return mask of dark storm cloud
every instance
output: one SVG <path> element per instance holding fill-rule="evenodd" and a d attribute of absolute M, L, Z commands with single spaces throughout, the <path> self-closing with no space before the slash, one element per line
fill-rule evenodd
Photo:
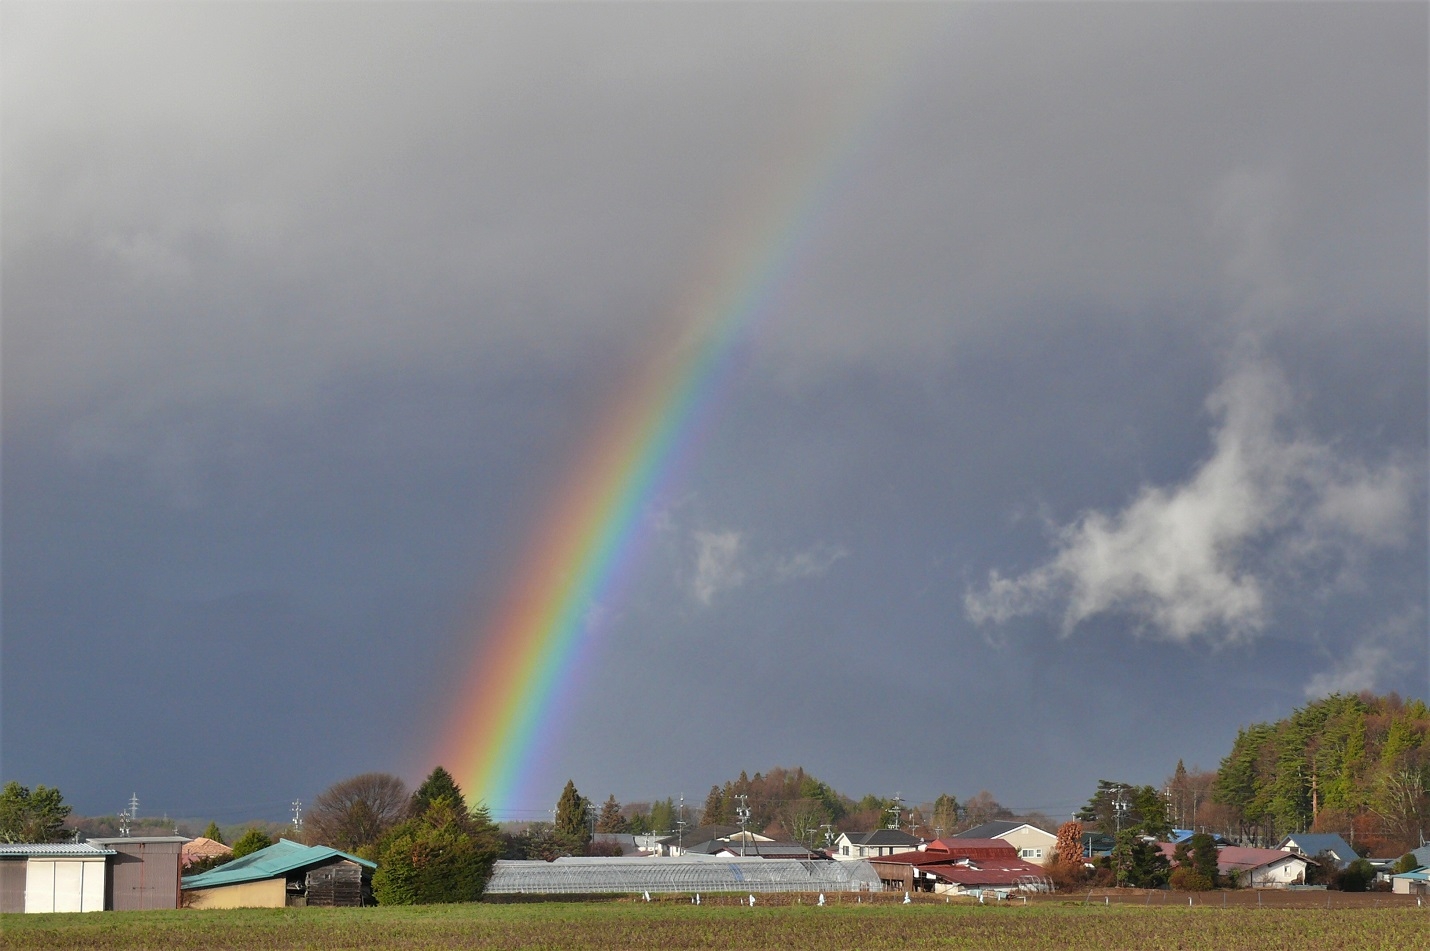
<path fill-rule="evenodd" d="M 58 784 L 85 810 L 113 810 L 133 789 L 171 811 L 287 800 L 369 767 L 424 772 L 432 733 L 464 687 L 454 679 L 571 451 L 697 280 L 708 280 L 723 236 L 752 233 L 774 168 L 831 176 L 819 202 L 787 227 L 798 248 L 687 480 L 647 512 L 653 552 L 622 603 L 599 604 L 603 631 L 540 776 L 627 798 L 700 791 L 736 772 L 798 762 L 850 793 L 993 792 L 1014 805 L 1078 804 L 1101 775 L 1157 783 L 1180 757 L 1212 767 L 1239 726 L 1335 688 L 1426 693 L 1426 10 L 1414 4 L 792 5 L 4 5 L 3 15 L 4 777 Z M 1177 693 L 1220 698 L 1192 736 L 1164 706 Z M 889 695 L 907 702 L 919 730 L 894 730 L 875 712 Z M 52 715 L 68 685 L 95 702 Z M 696 689 L 693 672 L 718 672 L 719 689 Z M 1030 751 L 1013 762 L 1001 752 L 1012 734 Z M 730 741 L 692 748 L 691 731 Z"/>

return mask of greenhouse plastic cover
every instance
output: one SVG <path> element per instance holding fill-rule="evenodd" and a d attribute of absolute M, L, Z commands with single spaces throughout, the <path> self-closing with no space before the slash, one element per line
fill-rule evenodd
<path fill-rule="evenodd" d="M 553 861 L 499 860 L 485 891 L 489 894 L 546 893 L 733 892 L 880 891 L 883 885 L 868 861 L 847 861 L 679 856 L 646 858 L 564 857 Z"/>

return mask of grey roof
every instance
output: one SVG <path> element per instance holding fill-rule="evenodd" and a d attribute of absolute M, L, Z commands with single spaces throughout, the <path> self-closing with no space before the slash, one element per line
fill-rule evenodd
<path fill-rule="evenodd" d="M 798 844 L 769 841 L 751 840 L 743 844 L 743 855 L 749 857 L 765 857 L 776 856 L 784 858 L 814 858 L 814 851 Z M 742 854 L 742 842 L 725 839 L 717 839 L 686 846 L 684 852 L 714 855 L 727 850 L 738 856 Z"/>
<path fill-rule="evenodd" d="M 162 844 L 175 843 L 182 844 L 191 841 L 191 837 L 173 835 L 171 836 L 129 836 L 107 837 L 88 837 L 86 841 L 105 847 L 127 843 L 142 844 Z"/>
<path fill-rule="evenodd" d="M 663 837 L 657 840 L 661 845 L 678 844 L 682 841 L 687 842 L 701 842 L 731 836 L 741 832 L 740 826 L 731 825 L 706 825 L 687 830 L 683 833 L 674 833 Z"/>
<path fill-rule="evenodd" d="M 83 857 L 88 856 L 107 856 L 117 854 L 114 850 L 99 848 L 89 843 L 69 843 L 0 843 L 0 856 L 46 857 L 51 856 Z"/>
<path fill-rule="evenodd" d="M 1027 824 L 1021 821 L 1003 820 L 993 820 L 955 834 L 951 838 L 969 838 L 992 839 Z"/>
<path fill-rule="evenodd" d="M 1278 847 L 1281 851 L 1297 851 L 1308 857 L 1313 857 L 1324 852 L 1328 852 L 1334 855 L 1343 867 L 1359 857 L 1353 848 L 1338 834 L 1325 834 L 1301 833 L 1287 836 Z"/>
<path fill-rule="evenodd" d="M 879 829 L 864 833 L 845 833 L 851 844 L 867 846 L 902 846 L 909 847 L 916 846 L 923 840 L 901 830 L 889 829 Z"/>

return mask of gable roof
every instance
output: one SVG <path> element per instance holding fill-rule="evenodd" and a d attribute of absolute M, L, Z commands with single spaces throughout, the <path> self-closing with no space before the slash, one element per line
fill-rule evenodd
<path fill-rule="evenodd" d="M 1218 849 L 1218 872 L 1223 875 L 1233 871 L 1245 871 L 1261 868 L 1288 859 L 1293 859 L 1310 864 L 1315 864 L 1310 858 L 1284 850 L 1226 846 Z"/>
<path fill-rule="evenodd" d="M 205 858 L 217 855 L 227 855 L 232 853 L 232 848 L 225 844 L 209 838 L 200 836 L 184 844 L 180 853 L 186 858 L 191 859 Z"/>
<path fill-rule="evenodd" d="M 658 844 L 665 845 L 678 845 L 682 840 L 692 842 L 702 842 L 740 834 L 741 830 L 739 826 L 733 825 L 712 824 L 699 826 L 681 833 L 673 833 L 658 839 Z"/>
<path fill-rule="evenodd" d="M 993 820 L 955 834 L 950 838 L 995 839 L 1024 827 L 1047 836 L 1051 839 L 1056 840 L 1056 836 L 1026 822 L 1010 820 Z"/>
<path fill-rule="evenodd" d="M 967 860 L 1002 863 L 1019 861 L 1017 849 L 1004 839 L 948 839 L 934 841 L 921 850 L 914 850 L 876 858 L 869 861 L 898 863 L 919 866 L 956 863 Z"/>
<path fill-rule="evenodd" d="M 903 831 L 894 829 L 878 829 L 870 832 L 858 833 L 842 833 L 852 845 L 873 846 L 897 846 L 910 847 L 917 846 L 922 840 L 917 837 Z"/>
<path fill-rule="evenodd" d="M 1323 852 L 1328 852 L 1334 855 L 1343 867 L 1356 860 L 1359 856 L 1340 834 L 1324 834 L 1302 833 L 1287 836 L 1277 848 L 1282 851 L 1291 851 L 1298 852 L 1308 857 L 1312 857 Z"/>
<path fill-rule="evenodd" d="M 203 888 L 269 879 L 338 859 L 352 861 L 373 870 L 377 867 L 375 863 L 326 846 L 307 846 L 281 838 L 278 843 L 241 857 L 204 873 L 182 878 L 182 887 L 186 889 Z"/>

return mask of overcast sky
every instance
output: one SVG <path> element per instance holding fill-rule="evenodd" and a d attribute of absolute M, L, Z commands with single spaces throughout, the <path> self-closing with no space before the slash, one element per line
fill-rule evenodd
<path fill-rule="evenodd" d="M 544 816 L 569 776 L 592 798 L 693 797 L 739 773 L 798 764 L 850 795 L 992 794 L 1008 806 L 1068 814 L 1102 778 L 1160 784 L 1178 761 L 1214 769 L 1238 729 L 1339 689 L 1430 696 L 1427 609 L 1427 6 L 1404 4 L 41 4 L 10 1 L 3 35 L 3 779 L 58 786 L 81 813 L 115 812 L 137 791 L 143 814 L 282 818 L 287 804 L 357 772 L 388 769 L 418 781 L 521 549 L 589 431 L 700 281 L 743 282 L 719 250 L 770 214 L 772 181 L 814 197 L 785 227 L 792 248 L 684 480 L 651 505 L 647 556 L 568 688 L 568 709 L 512 818 Z"/>

